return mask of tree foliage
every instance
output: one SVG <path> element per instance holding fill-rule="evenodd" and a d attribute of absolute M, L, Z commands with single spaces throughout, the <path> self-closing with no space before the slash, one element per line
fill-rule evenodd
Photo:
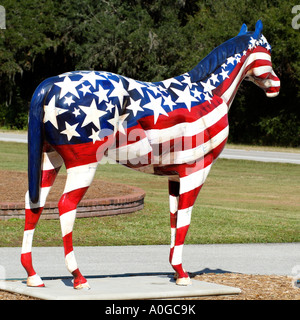
<path fill-rule="evenodd" d="M 2 4 L 6 10 L 6 30 L 0 30 L 0 125 L 20 128 L 26 127 L 28 107 L 33 90 L 43 79 L 66 71 L 88 69 L 110 71 L 144 81 L 158 81 L 181 74 L 191 69 L 215 47 L 237 34 L 242 24 L 247 23 L 249 30 L 253 30 L 257 20 L 262 19 L 264 26 L 263 32 L 273 49 L 272 56 L 274 68 L 281 80 L 281 92 L 278 98 L 269 99 L 256 87 L 248 83 L 243 83 L 230 110 L 231 142 L 300 146 L 300 118 L 299 113 L 300 85 L 299 81 L 300 67 L 300 30 L 294 30 L 291 25 L 293 15 L 291 11 L 293 5 L 286 1 L 272 0 L 208 0 L 204 1 L 190 0 L 177 0 L 173 1 L 161 0 L 59 0 L 24 0 L 20 1 L 4 0 Z"/>

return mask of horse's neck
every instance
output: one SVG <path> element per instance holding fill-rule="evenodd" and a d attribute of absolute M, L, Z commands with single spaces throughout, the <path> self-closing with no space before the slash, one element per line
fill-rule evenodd
<path fill-rule="evenodd" d="M 222 66 L 216 70 L 219 71 L 219 76 L 223 73 L 225 79 L 221 82 L 216 85 L 216 89 L 214 89 L 214 93 L 221 97 L 223 101 L 227 104 L 229 109 L 234 99 L 238 89 L 246 74 L 247 68 L 249 64 L 249 60 L 251 60 L 251 53 L 245 51 L 239 55 L 235 55 L 228 58 L 226 63 L 222 64 Z M 228 72 L 228 78 L 226 78 L 226 72 Z M 231 67 L 232 63 L 234 62 L 234 67 Z"/>

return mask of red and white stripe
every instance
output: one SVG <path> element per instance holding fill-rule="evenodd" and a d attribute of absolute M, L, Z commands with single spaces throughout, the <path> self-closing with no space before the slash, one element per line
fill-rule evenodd
<path fill-rule="evenodd" d="M 36 273 L 32 265 L 32 245 L 33 237 L 36 225 L 37 224 L 45 204 L 48 195 L 59 170 L 63 162 L 63 161 L 59 154 L 55 150 L 50 152 L 43 152 L 42 169 L 41 177 L 40 196 L 39 201 L 35 204 L 32 203 L 29 198 L 29 193 L 27 192 L 25 196 L 25 225 L 22 245 L 21 256 L 21 262 L 27 272 L 28 276 L 27 283 L 28 286 L 43 286 L 43 283 L 41 279 Z"/>
<path fill-rule="evenodd" d="M 63 194 L 58 204 L 62 234 L 65 254 L 65 262 L 68 270 L 74 277 L 74 286 L 76 289 L 83 288 L 90 288 L 85 278 L 81 274 L 78 268 L 73 248 L 73 239 L 72 239 L 74 223 L 76 218 L 76 210 L 77 206 L 89 187 L 94 177 L 98 163 L 96 162 L 88 164 L 70 168 L 67 169 L 67 180 Z"/>
<path fill-rule="evenodd" d="M 171 235 L 170 258 L 170 263 L 178 275 L 177 284 L 181 284 L 184 285 L 189 284 L 189 277 L 182 266 L 182 255 L 184 242 L 191 220 L 191 215 L 194 204 L 211 168 L 213 160 L 213 154 L 209 154 L 203 158 L 198 160 L 195 164 L 191 166 L 186 165 L 184 169 L 180 171 L 179 181 L 169 180 L 170 217 L 171 221 Z"/>
<path fill-rule="evenodd" d="M 142 127 L 135 127 L 127 129 L 126 135 L 127 139 L 118 144 L 118 148 L 112 148 L 108 150 L 108 156 L 115 160 L 128 165 L 136 165 L 140 159 L 142 165 L 153 165 L 164 166 L 172 164 L 183 164 L 189 162 L 195 161 L 214 150 L 219 146 L 226 142 L 229 131 L 227 115 L 228 109 L 226 104 L 216 97 L 211 103 L 204 103 L 202 114 L 199 115 L 199 108 L 195 107 L 190 112 L 187 110 L 175 110 L 169 113 L 168 122 L 164 121 L 165 119 L 159 118 L 155 126 L 151 127 L 146 126 Z M 152 122 L 147 118 L 147 123 Z M 178 122 L 179 117 L 182 122 Z"/>
<path fill-rule="evenodd" d="M 266 91 L 268 96 L 271 97 L 273 92 L 274 96 L 276 96 L 280 89 L 280 81 L 276 75 L 272 68 L 271 56 L 269 51 L 263 47 L 257 46 L 253 51 L 249 50 L 247 54 L 243 56 L 230 75 L 230 77 L 224 80 L 221 85 L 216 88 L 213 92 L 217 95 L 221 97 L 228 106 L 230 106 L 233 100 L 238 89 L 240 84 L 248 72 L 256 77 L 262 80 L 265 80 L 264 85 Z"/>
<path fill-rule="evenodd" d="M 198 194 L 202 187 L 208 175 L 212 165 L 223 149 L 227 141 L 229 129 L 228 124 L 228 110 L 239 86 L 246 74 L 254 75 L 269 96 L 276 95 L 280 87 L 280 82 L 272 69 L 270 52 L 259 46 L 242 57 L 228 78 L 213 90 L 213 96 L 211 100 L 188 109 L 182 108 L 171 111 L 167 114 L 161 114 L 158 118 L 153 115 L 141 118 L 136 126 L 125 129 L 125 135 L 114 132 L 103 139 L 87 143 L 60 145 L 55 146 L 56 151 L 45 150 L 43 157 L 41 186 L 39 202 L 35 204 L 31 203 L 27 192 L 25 211 L 26 217 L 21 259 L 22 263 L 28 274 L 28 285 L 35 286 L 42 286 L 43 282 L 33 269 L 31 255 L 33 234 L 46 200 L 48 194 L 59 169 L 64 161 L 67 169 L 67 180 L 63 194 L 58 204 L 65 255 L 66 267 L 74 275 L 74 288 L 88 288 L 87 280 L 80 273 L 75 257 L 72 238 L 77 206 L 92 182 L 98 163 L 106 152 L 113 159 L 133 168 L 142 166 L 153 165 L 160 174 L 178 176 L 169 180 L 169 191 L 171 234 L 170 263 L 178 275 L 177 284 L 188 285 L 190 278 L 182 266 L 182 255 L 184 242 L 191 220 L 191 213 Z"/>

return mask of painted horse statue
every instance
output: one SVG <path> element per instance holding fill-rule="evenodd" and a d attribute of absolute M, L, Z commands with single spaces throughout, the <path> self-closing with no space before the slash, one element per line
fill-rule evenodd
<path fill-rule="evenodd" d="M 67 170 L 67 178 L 65 188 L 58 204 L 65 256 L 66 267 L 74 277 L 74 289 L 89 288 L 88 283 L 79 270 L 73 250 L 72 235 L 77 206 L 91 184 L 98 164 L 104 156 L 135 170 L 143 169 L 157 175 L 167 176 L 169 181 L 171 236 L 170 263 L 175 271 L 176 283 L 180 285 L 188 285 L 190 281 L 189 275 L 182 267 L 182 253 L 184 241 L 191 221 L 191 212 L 197 196 L 214 162 L 224 148 L 228 135 L 228 112 L 242 79 L 250 80 L 263 89 L 269 98 L 279 95 L 280 81 L 272 69 L 271 56 L 271 47 L 261 32 L 263 25 L 259 19 L 254 32 L 247 32 L 247 26 L 243 25 L 238 35 L 216 48 L 195 67 L 191 71 L 167 80 L 152 83 L 139 81 L 108 72 L 80 71 L 69 72 L 47 79 L 39 85 L 34 94 L 30 106 L 28 136 L 29 145 L 28 168 L 29 189 L 25 198 L 25 226 L 21 257 L 21 262 L 28 274 L 27 286 L 44 286 L 43 282 L 33 268 L 31 251 L 34 231 L 44 206 L 48 194 L 57 174 L 64 162 Z"/>

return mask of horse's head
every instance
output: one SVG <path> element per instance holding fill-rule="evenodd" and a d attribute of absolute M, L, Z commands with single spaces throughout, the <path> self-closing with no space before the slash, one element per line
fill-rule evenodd
<path fill-rule="evenodd" d="M 280 86 L 280 80 L 275 73 L 272 67 L 271 56 L 271 47 L 264 36 L 262 34 L 263 23 L 259 20 L 256 24 L 256 28 L 249 41 L 248 50 L 250 50 L 248 61 L 247 71 L 245 77 L 245 79 L 253 82 L 265 91 L 267 97 L 275 97 L 279 94 Z M 243 25 L 239 35 L 247 33 L 247 29 L 246 25 Z"/>

